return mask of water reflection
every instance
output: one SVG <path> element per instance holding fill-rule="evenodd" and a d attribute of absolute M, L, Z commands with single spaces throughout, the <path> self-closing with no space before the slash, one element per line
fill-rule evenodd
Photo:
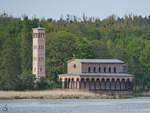
<path fill-rule="evenodd" d="M 4 112 L 9 113 L 150 113 L 150 98 L 148 97 L 146 98 L 142 98 L 124 99 L 23 99 L 5 100 L 0 100 L 0 105 L 2 105 L 7 104 L 8 110 Z M 2 112 L 1 110 L 0 113 Z"/>

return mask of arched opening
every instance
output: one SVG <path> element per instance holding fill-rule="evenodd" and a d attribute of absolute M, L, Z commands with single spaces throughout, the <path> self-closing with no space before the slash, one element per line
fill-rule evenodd
<path fill-rule="evenodd" d="M 62 79 L 60 77 L 59 82 L 59 87 L 62 88 Z"/>
<path fill-rule="evenodd" d="M 90 81 L 88 77 L 85 82 L 86 83 L 85 87 L 86 85 L 86 89 L 90 89 Z"/>
<path fill-rule="evenodd" d="M 95 82 L 94 78 L 92 78 L 91 82 L 90 86 L 91 85 L 90 89 L 93 90 L 95 90 Z"/>
<path fill-rule="evenodd" d="M 114 77 L 111 81 L 111 90 L 114 91 L 115 89 L 115 81 Z"/>
<path fill-rule="evenodd" d="M 88 68 L 88 72 L 90 73 L 91 72 L 91 68 L 89 66 Z"/>
<path fill-rule="evenodd" d="M 42 37 L 44 38 L 44 32 Z"/>
<path fill-rule="evenodd" d="M 131 79 L 127 79 L 126 84 L 126 90 L 131 91 L 132 89 L 132 84 L 130 80 Z"/>
<path fill-rule="evenodd" d="M 116 73 L 116 67 L 114 67 L 114 73 Z"/>
<path fill-rule="evenodd" d="M 120 91 L 120 79 L 117 79 L 116 84 L 116 90 L 119 91 Z"/>
<path fill-rule="evenodd" d="M 110 79 L 107 79 L 106 82 L 106 90 L 110 90 L 111 84 L 110 83 Z"/>
<path fill-rule="evenodd" d="M 121 90 L 124 91 L 126 90 L 125 79 L 122 79 L 121 82 Z"/>
<path fill-rule="evenodd" d="M 93 72 L 96 73 L 96 67 L 94 67 Z"/>
<path fill-rule="evenodd" d="M 99 67 L 99 72 L 101 72 L 101 67 Z"/>
<path fill-rule="evenodd" d="M 106 85 L 104 77 L 101 81 L 101 89 L 104 90 L 106 89 Z"/>
<path fill-rule="evenodd" d="M 38 33 L 38 38 L 40 38 L 40 33 Z"/>
<path fill-rule="evenodd" d="M 98 77 L 96 80 L 95 88 L 96 90 L 100 90 L 100 81 Z"/>
<path fill-rule="evenodd" d="M 104 67 L 104 73 L 106 73 L 106 67 Z"/>
<path fill-rule="evenodd" d="M 85 83 L 84 78 L 81 78 L 80 88 L 83 89 L 85 88 Z"/>
<path fill-rule="evenodd" d="M 65 79 L 64 88 L 68 88 L 68 81 L 66 77 Z"/>
<path fill-rule="evenodd" d="M 109 67 L 109 73 L 111 73 L 111 67 Z"/>

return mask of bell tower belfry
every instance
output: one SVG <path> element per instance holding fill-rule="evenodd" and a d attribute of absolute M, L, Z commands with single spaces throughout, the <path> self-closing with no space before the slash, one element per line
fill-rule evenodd
<path fill-rule="evenodd" d="M 38 80 L 40 77 L 45 77 L 45 28 L 37 27 L 39 28 L 35 28 L 31 29 L 33 30 L 33 57 L 32 62 L 33 60 L 32 67 L 32 75 L 33 73 Z"/>

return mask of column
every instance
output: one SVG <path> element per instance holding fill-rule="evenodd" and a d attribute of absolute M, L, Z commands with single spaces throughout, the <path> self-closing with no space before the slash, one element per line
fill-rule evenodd
<path fill-rule="evenodd" d="M 64 90 L 65 86 L 65 81 L 66 80 L 62 79 L 62 87 Z"/>
<path fill-rule="evenodd" d="M 71 79 L 68 79 L 68 87 L 70 90 L 71 86 Z"/>
<path fill-rule="evenodd" d="M 74 87 L 74 79 L 71 79 L 71 89 L 75 88 Z"/>
<path fill-rule="evenodd" d="M 80 81 L 81 80 L 77 79 L 77 89 L 80 89 Z"/>
<path fill-rule="evenodd" d="M 74 79 L 73 84 L 74 84 L 73 88 L 76 89 L 77 87 L 77 81 L 78 80 Z"/>

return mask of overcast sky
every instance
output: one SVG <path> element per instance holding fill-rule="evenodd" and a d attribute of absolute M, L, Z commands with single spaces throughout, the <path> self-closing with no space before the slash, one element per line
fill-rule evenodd
<path fill-rule="evenodd" d="M 150 15 L 150 0 L 0 0 L 0 13 L 1 13 L 5 10 L 8 14 L 12 14 L 14 16 L 21 17 L 22 13 L 28 15 L 31 19 L 34 15 L 35 16 L 39 18 L 45 17 L 46 18 L 51 18 L 58 19 L 61 15 L 65 16 L 68 14 L 74 15 L 80 17 L 84 12 L 86 15 L 87 16 L 91 16 L 98 17 L 102 19 L 114 14 L 121 17 L 125 15 L 126 14 L 130 14 L 146 16 Z"/>

